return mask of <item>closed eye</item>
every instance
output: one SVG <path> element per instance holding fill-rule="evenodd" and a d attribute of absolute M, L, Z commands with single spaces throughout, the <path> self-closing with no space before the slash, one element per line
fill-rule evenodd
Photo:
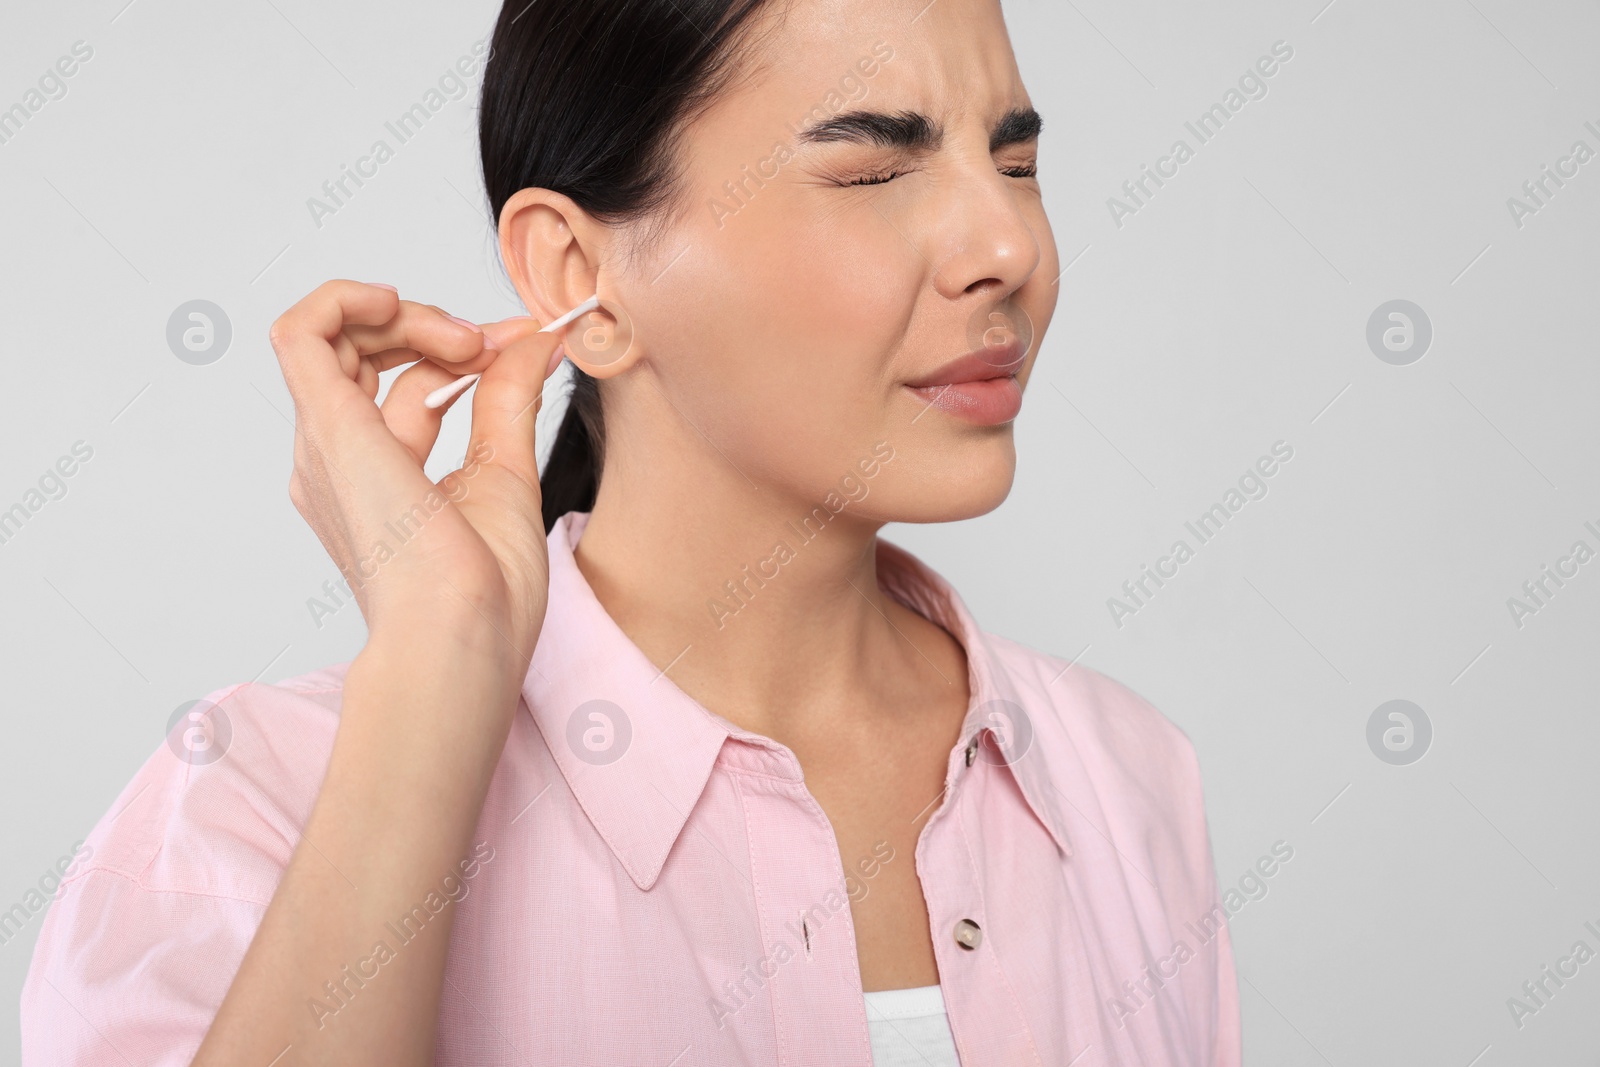
<path fill-rule="evenodd" d="M 900 172 L 891 171 L 880 174 L 861 177 L 851 180 L 848 184 L 862 186 L 884 184 L 899 176 Z"/>
<path fill-rule="evenodd" d="M 900 176 L 902 172 L 890 171 L 885 173 L 864 176 L 853 179 L 846 184 L 856 186 L 866 186 L 884 184 Z M 1002 168 L 1000 172 L 1010 177 L 1023 179 L 1036 177 L 1038 172 L 1036 163 L 1024 165 Z"/>

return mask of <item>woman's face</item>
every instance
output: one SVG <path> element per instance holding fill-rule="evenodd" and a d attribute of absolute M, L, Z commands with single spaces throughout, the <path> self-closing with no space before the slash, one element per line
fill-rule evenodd
<path fill-rule="evenodd" d="M 1038 128 L 995 0 L 779 0 L 753 43 L 756 66 L 684 132 L 682 205 L 647 259 L 601 270 L 600 290 L 633 317 L 634 350 L 617 382 L 625 403 L 608 408 L 608 439 L 625 449 L 636 443 L 627 410 L 657 390 L 744 477 L 810 503 L 837 492 L 857 516 L 885 521 L 940 522 L 988 512 L 1008 494 L 1015 466 L 1012 420 L 1055 303 L 1058 256 L 1035 174 Z M 947 365 L 976 351 L 977 357 L 951 374 Z M 638 371 L 652 376 L 654 389 L 640 388 Z"/>

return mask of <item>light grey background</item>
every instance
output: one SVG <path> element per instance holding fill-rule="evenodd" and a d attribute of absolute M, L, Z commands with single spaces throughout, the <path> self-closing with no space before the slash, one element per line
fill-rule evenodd
<path fill-rule="evenodd" d="M 1018 423 L 1020 476 L 1004 507 L 967 524 L 885 531 L 951 578 L 986 628 L 1108 672 L 1148 698 L 1190 734 L 1203 764 L 1219 879 L 1231 886 L 1281 839 L 1295 854 L 1233 919 L 1249 1065 L 1592 1065 L 1600 1055 L 1600 959 L 1589 963 L 1519 1029 L 1505 1002 L 1600 922 L 1595 640 L 1600 634 L 1600 561 L 1589 562 L 1519 628 L 1506 601 L 1600 523 L 1595 322 L 1600 158 L 1589 163 L 1519 228 L 1506 202 L 1581 139 L 1600 152 L 1599 12 L 1593 3 L 1492 0 L 1146 2 L 1007 0 L 1007 14 L 1029 90 L 1046 120 L 1041 176 L 1064 263 L 1059 306 Z M 0 151 L 0 320 L 7 372 L 0 510 L 12 506 L 79 439 L 94 455 L 0 552 L 6 726 L 0 909 L 11 905 L 103 815 L 182 703 L 240 679 L 275 680 L 353 657 L 365 635 L 353 604 L 317 628 L 305 602 L 338 573 L 288 501 L 293 411 L 265 335 L 275 315 L 329 276 L 378 280 L 482 322 L 521 311 L 496 265 L 476 167 L 474 91 L 448 104 L 334 215 L 315 225 L 306 204 L 492 27 L 492 3 L 324 5 L 303 0 L 97 0 L 9 6 L 0 40 L 0 109 L 13 105 L 80 39 L 94 54 Z M 1137 614 L 1115 623 L 1106 601 L 1158 557 L 1280 439 L 1295 455 Z M 181 363 L 164 341 L 168 315 L 193 298 L 216 302 L 233 323 L 232 348 L 209 367 Z M 1432 320 L 1432 348 L 1406 367 L 1379 361 L 1365 341 L 1368 315 L 1391 299 L 1413 300 Z M 1394 767 L 1367 747 L 1368 716 L 1395 697 L 1421 705 L 1435 730 L 1424 759 Z M 1294 54 L 1207 145 L 1184 129 L 1280 39 Z M 1106 202 L 1182 136 L 1197 154 L 1119 228 Z M 16 1057 L 16 999 L 42 916 L 0 950 L 0 1063 Z M 430 470 L 441 476 L 465 450 L 464 413 L 454 414 Z"/>

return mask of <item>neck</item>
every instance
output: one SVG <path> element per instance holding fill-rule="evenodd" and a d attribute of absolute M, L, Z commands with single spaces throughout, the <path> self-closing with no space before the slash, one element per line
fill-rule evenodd
<path fill-rule="evenodd" d="M 630 478 L 608 469 L 575 557 L 601 605 L 629 638 L 687 694 L 738 726 L 797 747 L 869 712 L 908 675 L 929 676 L 929 665 L 950 684 L 965 686 L 964 665 L 944 631 L 883 593 L 877 585 L 876 535 L 883 523 L 845 507 L 836 514 L 817 501 L 752 490 L 741 474 L 709 481 L 692 492 L 676 492 L 670 478 Z"/>

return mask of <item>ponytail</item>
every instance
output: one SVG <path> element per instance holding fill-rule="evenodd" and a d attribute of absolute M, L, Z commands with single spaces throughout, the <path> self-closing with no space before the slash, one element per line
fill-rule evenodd
<path fill-rule="evenodd" d="M 597 495 L 604 445 L 604 430 L 598 381 L 573 365 L 568 406 L 554 440 L 541 478 L 542 514 L 547 535 L 560 517 L 570 511 L 592 511 Z"/>

